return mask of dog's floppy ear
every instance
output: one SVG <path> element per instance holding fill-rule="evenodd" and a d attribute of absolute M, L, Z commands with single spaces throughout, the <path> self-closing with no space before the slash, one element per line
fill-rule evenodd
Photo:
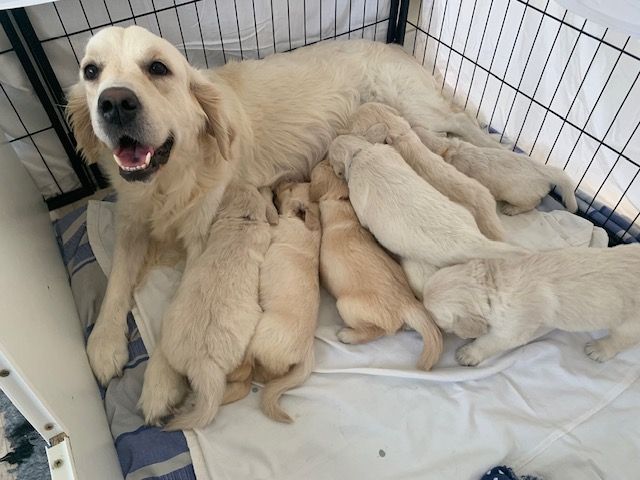
<path fill-rule="evenodd" d="M 299 218 L 304 221 L 306 227 L 311 230 L 320 230 L 320 224 L 317 211 L 315 211 L 303 202 L 301 201 L 297 201 L 293 211 L 295 215 Z"/>
<path fill-rule="evenodd" d="M 389 128 L 385 124 L 381 123 L 377 123 L 368 128 L 363 137 L 368 141 L 372 143 L 384 143 L 389 135 Z"/>
<path fill-rule="evenodd" d="M 66 108 L 66 117 L 71 127 L 77 142 L 78 149 L 82 154 L 88 164 L 92 164 L 97 162 L 104 147 L 95 134 L 92 126 L 90 112 L 85 93 L 84 87 L 80 82 L 71 88 L 68 95 L 68 100 Z"/>
<path fill-rule="evenodd" d="M 228 102 L 224 97 L 221 88 L 204 77 L 200 72 L 194 71 L 191 82 L 191 89 L 195 97 L 202 108 L 207 118 L 207 132 L 215 137 L 221 154 L 224 159 L 228 161 L 232 160 L 232 148 L 237 135 L 236 121 L 234 113 Z"/>
<path fill-rule="evenodd" d="M 259 191 L 265 201 L 266 211 L 266 216 L 267 220 L 270 225 L 277 225 L 279 222 L 279 217 L 278 212 L 274 204 L 273 197 L 273 193 L 270 187 L 260 187 Z"/>
<path fill-rule="evenodd" d="M 477 338 L 487 333 L 489 328 L 486 320 L 480 315 L 470 313 L 463 318 L 458 318 L 454 325 L 454 333 L 458 336 L 465 339 L 472 338 Z"/>
<path fill-rule="evenodd" d="M 316 231 L 320 230 L 320 226 L 319 213 L 317 205 L 315 206 L 305 206 L 306 211 L 305 218 L 305 225 L 309 230 Z"/>

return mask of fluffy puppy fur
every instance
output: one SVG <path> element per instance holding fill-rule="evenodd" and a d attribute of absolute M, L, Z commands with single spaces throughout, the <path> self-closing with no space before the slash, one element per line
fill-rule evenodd
<path fill-rule="evenodd" d="M 351 135 L 338 136 L 329 149 L 329 160 L 337 175 L 347 180 L 350 200 L 362 226 L 368 229 L 385 248 L 402 258 L 403 266 L 416 295 L 421 298 L 425 280 L 433 269 L 464 262 L 474 258 L 500 257 L 506 254 L 523 252 L 520 248 L 487 239 L 479 230 L 473 217 L 468 210 L 447 198 L 419 176 L 392 146 L 380 144 L 372 145 L 362 138 Z"/>
<path fill-rule="evenodd" d="M 269 417 L 277 421 L 289 423 L 293 420 L 277 403 L 284 392 L 301 384 L 310 376 L 314 363 L 313 345 L 319 306 L 319 286 L 318 269 L 320 242 L 321 238 L 318 205 L 309 200 L 309 183 L 286 183 L 277 186 L 275 199 L 281 213 L 278 225 L 271 227 L 271 244 L 265 256 L 260 275 L 260 304 L 264 312 L 249 346 L 244 365 L 231 377 L 225 395 L 225 404 L 239 399 L 249 394 L 252 368 L 256 379 L 266 383 L 262 393 L 261 410 Z"/>
<path fill-rule="evenodd" d="M 371 341 L 384 335 L 393 335 L 406 324 L 420 333 L 425 344 L 417 367 L 428 371 L 438 360 L 442 352 L 442 335 L 421 304 L 412 294 L 402 269 L 376 242 L 372 235 L 361 226 L 349 201 L 347 184 L 335 175 L 326 159 L 314 168 L 311 178 L 311 197 L 319 201 L 322 227 L 322 238 L 320 258 L 320 273 L 323 284 L 336 299 L 338 311 L 347 326 L 338 332 L 338 337 L 343 343 L 356 344 Z"/>
<path fill-rule="evenodd" d="M 208 232 L 227 183 L 237 179 L 262 188 L 284 173 L 310 174 L 312 168 L 324 155 L 337 130 L 343 128 L 353 110 L 362 102 L 375 100 L 395 106 L 410 123 L 453 134 L 479 145 L 497 145 L 467 117 L 454 114 L 433 80 L 415 59 L 398 46 L 356 39 L 345 42 L 328 41 L 262 59 L 231 62 L 215 70 L 199 71 L 192 67 L 174 46 L 139 26 L 103 28 L 89 40 L 81 63 L 78 82 L 69 93 L 68 113 L 80 149 L 89 162 L 99 161 L 118 193 L 117 226 L 113 265 L 101 310 L 88 342 L 87 352 L 94 374 L 103 385 L 120 372 L 127 360 L 126 317 L 151 238 L 161 244 L 176 241 L 187 254 L 187 264 L 198 257 L 206 245 Z M 101 98 L 112 89 L 126 90 L 137 99 L 136 118 L 130 110 L 125 119 L 108 113 Z M 126 171 L 112 158 L 114 153 L 121 165 L 130 156 L 142 170 Z M 144 167 L 145 153 L 151 154 L 149 165 Z"/>
<path fill-rule="evenodd" d="M 490 191 L 476 180 L 469 177 L 443 160 L 439 153 L 435 153 L 422 142 L 405 119 L 399 116 L 397 111 L 381 103 L 366 103 L 356 109 L 351 118 L 351 133 L 355 135 L 366 135 L 370 141 L 390 144 L 398 151 L 413 170 L 437 190 L 451 200 L 461 205 L 471 212 L 481 232 L 487 237 L 494 240 L 503 240 L 505 232 L 496 212 L 496 202 Z M 387 129 L 377 129 L 378 137 L 370 128 L 381 123 Z"/>
<path fill-rule="evenodd" d="M 502 212 L 508 215 L 513 215 L 534 209 L 551 190 L 556 186 L 568 211 L 575 213 L 578 208 L 574 192 L 576 185 L 562 169 L 536 162 L 528 156 L 498 147 L 479 147 L 455 138 L 441 136 L 417 125 L 413 130 L 423 143 L 431 150 L 441 156 L 444 160 L 469 177 L 473 178 L 486 187 L 497 200 L 502 203 L 500 207 Z"/>
<path fill-rule="evenodd" d="M 595 361 L 606 361 L 625 349 L 640 343 L 640 272 L 640 245 L 626 245 L 607 249 L 571 248 L 504 259 L 479 260 L 439 270 L 429 281 L 425 289 L 424 303 L 441 327 L 461 337 L 477 339 L 458 350 L 456 357 L 461 365 L 475 365 L 494 355 L 529 342 L 541 328 L 547 327 L 570 331 L 589 331 L 609 328 L 609 336 L 585 344 L 585 353 Z"/>
<path fill-rule="evenodd" d="M 147 423 L 156 423 L 180 402 L 176 377 L 181 375 L 187 378 L 193 392 L 192 399 L 185 402 L 182 408 L 167 425 L 167 430 L 190 429 L 206 426 L 213 420 L 223 399 L 227 375 L 239 367 L 262 313 L 259 303 L 259 271 L 271 239 L 266 216 L 265 200 L 255 187 L 231 184 L 225 191 L 216 220 L 211 229 L 208 244 L 197 262 L 188 263 L 181 283 L 163 321 L 159 345 L 152 355 L 146 372 L 140 403 Z"/>

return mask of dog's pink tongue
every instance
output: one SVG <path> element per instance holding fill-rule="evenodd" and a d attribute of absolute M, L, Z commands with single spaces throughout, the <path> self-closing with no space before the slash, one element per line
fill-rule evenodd
<path fill-rule="evenodd" d="M 145 164 L 147 154 L 150 153 L 153 157 L 154 149 L 150 146 L 137 144 L 134 146 L 120 147 L 113 152 L 119 161 L 120 166 L 127 167 L 136 167 Z"/>

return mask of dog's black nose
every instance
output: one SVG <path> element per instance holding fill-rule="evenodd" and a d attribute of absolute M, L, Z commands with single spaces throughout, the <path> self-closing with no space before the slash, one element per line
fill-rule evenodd
<path fill-rule="evenodd" d="M 98 101 L 98 106 L 99 112 L 105 121 L 111 124 L 124 126 L 130 123 L 135 119 L 137 114 L 140 109 L 140 103 L 137 97 L 133 91 L 127 88 L 119 87 L 112 87 L 104 90 L 100 95 Z"/>

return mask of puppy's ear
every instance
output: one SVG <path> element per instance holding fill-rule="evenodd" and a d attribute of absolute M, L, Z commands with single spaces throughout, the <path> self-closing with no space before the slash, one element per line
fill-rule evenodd
<path fill-rule="evenodd" d="M 384 143 L 386 140 L 389 133 L 389 129 L 386 125 L 382 123 L 377 123 L 368 128 L 364 135 L 365 139 L 371 143 Z"/>
<path fill-rule="evenodd" d="M 268 187 L 263 187 L 258 190 L 264 199 L 266 210 L 266 216 L 267 220 L 270 225 L 277 225 L 279 222 L 279 215 L 273 201 L 273 194 L 272 190 Z"/>
<path fill-rule="evenodd" d="M 454 326 L 454 333 L 458 336 L 465 339 L 472 338 L 477 338 L 487 333 L 489 329 L 487 321 L 482 316 L 471 313 L 464 318 L 459 318 Z"/>
<path fill-rule="evenodd" d="M 305 220 L 305 225 L 309 230 L 316 231 L 320 230 L 319 210 L 317 205 L 310 205 L 306 207 L 306 212 L 304 222 Z"/>
<path fill-rule="evenodd" d="M 85 160 L 89 165 L 97 162 L 104 147 L 95 134 L 91 122 L 90 112 L 85 93 L 84 86 L 80 83 L 73 86 L 69 92 L 66 113 L 67 120 L 71 127 L 77 142 L 78 149 L 82 154 Z"/>
<path fill-rule="evenodd" d="M 225 160 L 230 161 L 233 156 L 232 150 L 238 133 L 236 116 L 229 103 L 224 97 L 221 88 L 207 79 L 200 72 L 194 71 L 192 76 L 191 87 L 193 94 L 202 108 L 207 118 L 206 132 L 215 137 L 221 154 Z"/>

